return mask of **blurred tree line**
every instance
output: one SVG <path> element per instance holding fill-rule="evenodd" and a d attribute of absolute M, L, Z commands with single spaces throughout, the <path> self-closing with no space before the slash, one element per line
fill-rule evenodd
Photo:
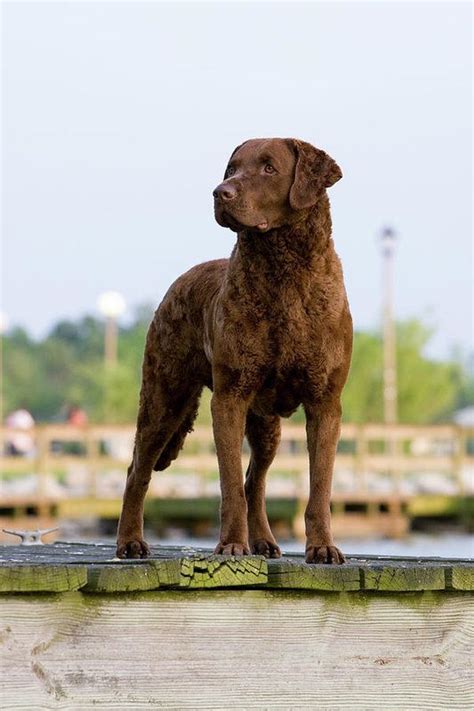
<path fill-rule="evenodd" d="M 3 357 L 4 415 L 20 406 L 28 409 L 37 421 L 54 421 L 59 419 L 67 406 L 75 405 L 83 407 L 92 422 L 135 422 L 144 343 L 153 308 L 145 306 L 138 309 L 131 324 L 119 330 L 118 365 L 105 369 L 103 360 L 104 322 L 89 315 L 77 321 L 60 321 L 43 340 L 33 340 L 24 329 L 16 328 L 4 336 Z M 474 401 L 474 380 L 466 359 L 459 353 L 454 353 L 451 359 L 441 362 L 424 356 L 425 348 L 433 332 L 417 319 L 397 324 L 399 420 L 408 423 L 430 423 L 450 420 L 453 411 Z M 382 421 L 382 344 L 380 334 L 374 331 L 356 332 L 350 376 L 343 395 L 344 420 L 353 422 Z M 199 418 L 201 423 L 210 423 L 209 406 L 210 393 L 204 393 Z M 303 415 L 299 411 L 293 418 L 302 422 Z"/>

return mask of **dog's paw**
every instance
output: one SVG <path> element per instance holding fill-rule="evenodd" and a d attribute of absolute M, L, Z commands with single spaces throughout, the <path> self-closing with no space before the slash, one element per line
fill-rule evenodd
<path fill-rule="evenodd" d="M 219 542 L 214 551 L 215 554 L 226 555 L 242 556 L 246 555 L 250 555 L 250 550 L 248 544 L 238 543 L 227 543 Z"/>
<path fill-rule="evenodd" d="M 345 558 L 341 551 L 336 546 L 331 545 L 327 546 L 308 546 L 306 549 L 306 562 L 310 564 L 341 564 L 345 562 Z"/>
<path fill-rule="evenodd" d="M 147 544 L 144 540 L 138 538 L 131 540 L 117 543 L 116 556 L 122 559 L 136 559 L 145 558 L 150 555 L 150 550 Z"/>
<path fill-rule="evenodd" d="M 267 558 L 280 558 L 282 554 L 280 549 L 278 545 L 273 541 L 265 539 L 258 539 L 252 542 L 251 549 L 253 554 L 262 555 Z"/>

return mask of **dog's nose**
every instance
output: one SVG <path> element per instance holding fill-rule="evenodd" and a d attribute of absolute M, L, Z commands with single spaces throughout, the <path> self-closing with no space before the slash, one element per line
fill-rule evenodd
<path fill-rule="evenodd" d="M 214 198 L 227 202 L 234 199 L 236 197 L 237 193 L 236 189 L 230 184 L 220 184 L 213 192 Z"/>

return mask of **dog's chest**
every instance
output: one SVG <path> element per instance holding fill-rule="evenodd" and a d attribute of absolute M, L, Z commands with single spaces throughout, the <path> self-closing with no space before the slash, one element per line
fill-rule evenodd
<path fill-rule="evenodd" d="M 295 339 L 293 348 L 287 349 L 285 340 L 284 347 L 273 353 L 273 357 L 268 361 L 264 370 L 264 375 L 255 397 L 254 408 L 263 415 L 278 415 L 282 417 L 288 417 L 295 411 L 300 404 L 322 397 L 327 388 L 329 371 L 327 358 L 318 351 L 317 339 L 301 344 Z M 298 349 L 298 345 L 305 346 Z"/>
<path fill-rule="evenodd" d="M 311 378 L 306 370 L 296 367 L 292 370 L 280 371 L 270 368 L 255 396 L 252 407 L 260 415 L 278 415 L 282 417 L 288 417 L 297 409 L 299 405 L 313 399 L 322 396 L 327 386 L 327 376 L 325 372 L 319 373 L 319 377 L 315 378 L 313 373 Z"/>
<path fill-rule="evenodd" d="M 283 308 L 279 308 L 268 322 L 268 349 L 263 378 L 256 399 L 261 410 L 269 414 L 276 414 L 287 417 L 302 403 L 323 397 L 328 385 L 330 372 L 336 364 L 339 348 L 325 299 L 318 299 L 316 295 L 309 303 L 303 304 L 297 299 L 290 300 Z"/>
<path fill-rule="evenodd" d="M 330 318 L 324 304 L 319 303 L 317 299 L 313 299 L 305 303 L 300 299 L 293 299 L 277 308 L 267 321 L 268 335 L 268 346 L 270 365 L 275 371 L 279 379 L 286 382 L 299 382 L 301 378 L 301 373 L 313 368 L 317 362 L 323 363 L 327 356 L 326 352 L 330 347 Z"/>

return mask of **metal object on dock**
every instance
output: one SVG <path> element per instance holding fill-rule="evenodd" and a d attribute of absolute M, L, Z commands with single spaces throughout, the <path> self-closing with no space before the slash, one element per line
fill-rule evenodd
<path fill-rule="evenodd" d="M 18 530 L 2 529 L 3 532 L 11 535 L 20 537 L 21 541 L 20 545 L 28 546 L 35 545 L 44 545 L 42 538 L 43 536 L 48 534 L 59 530 L 58 527 L 53 528 L 30 530 Z"/>

